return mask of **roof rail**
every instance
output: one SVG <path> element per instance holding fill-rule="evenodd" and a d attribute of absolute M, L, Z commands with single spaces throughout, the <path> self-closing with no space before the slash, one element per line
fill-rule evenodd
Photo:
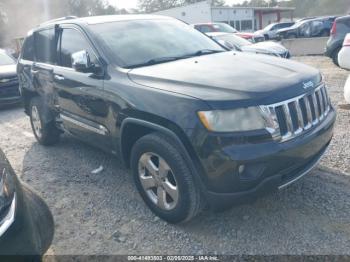
<path fill-rule="evenodd" d="M 55 19 L 53 19 L 42 23 L 38 26 L 41 26 L 49 24 L 56 22 L 67 20 L 75 19 L 79 17 L 75 16 L 65 16 L 67 17 L 63 17 Z"/>

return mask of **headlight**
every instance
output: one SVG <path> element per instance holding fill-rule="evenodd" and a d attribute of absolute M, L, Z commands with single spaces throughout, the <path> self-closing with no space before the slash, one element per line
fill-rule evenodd
<path fill-rule="evenodd" d="M 273 135 L 278 132 L 278 124 L 276 119 L 271 113 L 269 109 L 265 107 L 250 107 L 246 108 L 242 108 L 230 110 L 225 110 L 203 111 L 198 112 L 198 115 L 202 123 L 209 131 L 218 132 L 237 132 L 259 130 L 265 129 Z"/>

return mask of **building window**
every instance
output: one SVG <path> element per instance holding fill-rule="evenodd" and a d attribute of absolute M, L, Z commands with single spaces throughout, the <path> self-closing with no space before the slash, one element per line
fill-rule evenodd
<path fill-rule="evenodd" d="M 182 12 L 182 14 L 181 12 L 182 16 L 186 16 L 186 12 Z"/>
<path fill-rule="evenodd" d="M 236 27 L 235 21 L 230 21 L 230 25 L 234 28 Z"/>
<path fill-rule="evenodd" d="M 241 23 L 241 29 L 242 31 L 247 30 L 251 30 L 253 29 L 253 25 L 252 20 L 242 20 Z"/>
<path fill-rule="evenodd" d="M 236 14 L 236 10 L 233 10 L 233 14 Z"/>
<path fill-rule="evenodd" d="M 241 29 L 240 25 L 240 21 L 238 20 L 236 21 L 235 22 L 236 26 L 235 27 L 236 30 L 240 31 Z"/>

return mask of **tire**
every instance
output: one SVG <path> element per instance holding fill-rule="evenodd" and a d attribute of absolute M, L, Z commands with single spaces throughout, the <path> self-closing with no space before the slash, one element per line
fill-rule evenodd
<path fill-rule="evenodd" d="M 30 116 L 30 120 L 33 132 L 38 142 L 43 145 L 48 146 L 56 144 L 59 141 L 61 132 L 56 126 L 54 121 L 44 121 L 44 112 L 47 112 L 48 109 L 40 97 L 33 97 L 30 102 L 30 106 L 29 110 Z"/>
<path fill-rule="evenodd" d="M 339 48 L 336 48 L 331 57 L 334 64 L 338 66 L 339 66 L 338 55 L 341 49 L 341 47 L 337 47 Z"/>
<path fill-rule="evenodd" d="M 204 207 L 203 200 L 199 187 L 195 183 L 193 175 L 180 150 L 175 141 L 160 133 L 152 133 L 139 139 L 132 148 L 131 157 L 131 167 L 136 187 L 144 201 L 154 214 L 166 221 L 170 223 L 179 223 L 188 221 L 195 217 Z M 148 171 L 158 169 L 168 170 L 165 172 L 158 172 L 158 179 Z M 143 185 L 145 179 L 154 179 L 147 191 Z M 146 168 L 144 163 L 149 163 L 151 160 L 154 168 Z M 164 185 L 171 183 L 173 195 L 168 194 L 169 186 Z M 162 181 L 161 173 L 166 174 Z M 163 196 L 164 201 L 161 201 L 159 196 Z M 173 191 L 177 191 L 176 195 Z"/>

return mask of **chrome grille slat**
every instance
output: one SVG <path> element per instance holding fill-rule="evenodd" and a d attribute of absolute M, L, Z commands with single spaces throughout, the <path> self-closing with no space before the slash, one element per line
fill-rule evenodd
<path fill-rule="evenodd" d="M 274 104 L 265 106 L 270 112 L 274 112 L 274 117 L 278 123 L 281 141 L 285 141 L 293 138 L 301 134 L 322 121 L 328 114 L 330 110 L 330 102 L 326 88 L 324 84 L 307 93 L 289 100 Z"/>

